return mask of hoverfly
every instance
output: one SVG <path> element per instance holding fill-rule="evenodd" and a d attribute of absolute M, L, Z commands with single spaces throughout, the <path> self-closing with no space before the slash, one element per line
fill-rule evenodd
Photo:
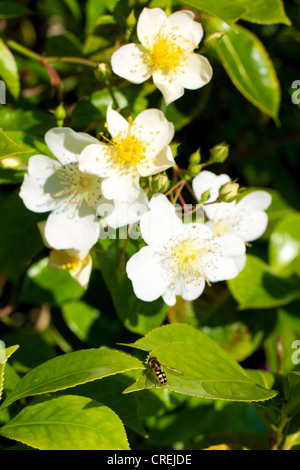
<path fill-rule="evenodd" d="M 167 381 L 166 375 L 163 369 L 164 368 L 169 370 L 172 374 L 172 372 L 176 374 L 184 374 L 181 371 L 165 365 L 160 363 L 157 358 L 158 357 L 150 356 L 147 361 L 154 376 L 155 380 L 155 387 L 157 378 L 162 386 L 166 385 Z"/>

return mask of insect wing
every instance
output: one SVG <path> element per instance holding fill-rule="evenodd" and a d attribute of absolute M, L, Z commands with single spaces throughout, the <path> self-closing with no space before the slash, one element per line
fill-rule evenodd
<path fill-rule="evenodd" d="M 163 364 L 160 365 L 167 370 L 172 374 L 179 375 L 183 375 L 183 372 L 179 370 Z"/>

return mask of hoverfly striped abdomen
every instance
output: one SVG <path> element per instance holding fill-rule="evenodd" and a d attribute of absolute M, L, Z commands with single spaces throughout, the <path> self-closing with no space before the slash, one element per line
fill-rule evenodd
<path fill-rule="evenodd" d="M 167 379 L 165 374 L 160 363 L 159 362 L 156 357 L 150 356 L 148 360 L 148 364 L 150 365 L 151 371 L 155 374 L 161 385 L 165 385 L 167 383 Z"/>

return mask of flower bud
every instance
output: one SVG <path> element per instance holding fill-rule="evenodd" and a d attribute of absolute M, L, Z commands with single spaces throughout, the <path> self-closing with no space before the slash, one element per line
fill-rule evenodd
<path fill-rule="evenodd" d="M 202 193 L 200 201 L 197 203 L 201 204 L 204 204 L 210 197 L 210 190 L 208 190 Z"/>
<path fill-rule="evenodd" d="M 230 182 L 231 183 L 227 183 L 222 186 L 221 187 L 219 191 L 219 199 L 224 202 L 229 202 L 234 199 L 237 195 L 238 193 L 239 185 L 238 183 Z"/>
<path fill-rule="evenodd" d="M 59 127 L 61 127 L 64 125 L 64 121 L 66 117 L 66 111 L 63 105 L 63 103 L 60 103 L 57 108 L 53 111 L 53 113 L 56 119 L 58 128 Z"/>
<path fill-rule="evenodd" d="M 189 164 L 192 165 L 198 165 L 200 162 L 201 160 L 200 147 L 197 151 L 190 155 L 189 160 Z"/>
<path fill-rule="evenodd" d="M 222 142 L 222 143 L 215 145 L 210 151 L 210 157 L 209 162 L 212 163 L 216 163 L 216 162 L 220 163 L 224 162 L 227 158 L 229 153 L 229 146 L 226 142 Z"/>
<path fill-rule="evenodd" d="M 162 192 L 163 193 L 167 191 L 170 186 L 170 181 L 165 171 L 152 177 L 151 188 L 154 193 L 158 192 Z"/>
<path fill-rule="evenodd" d="M 95 76 L 100 82 L 104 82 L 108 79 L 109 79 L 111 75 L 111 71 L 109 67 L 106 63 L 102 62 L 103 63 L 98 63 L 96 68 L 94 71 Z"/>

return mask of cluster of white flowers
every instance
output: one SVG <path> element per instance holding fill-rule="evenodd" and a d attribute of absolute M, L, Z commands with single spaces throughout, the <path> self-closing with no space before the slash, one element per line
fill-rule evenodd
<path fill-rule="evenodd" d="M 34 155 L 30 160 L 20 193 L 26 207 L 35 212 L 49 212 L 47 220 L 39 226 L 46 246 L 51 249 L 48 266 L 66 270 L 86 288 L 93 267 L 89 251 L 96 243 L 100 235 L 101 225 L 116 228 L 139 222 L 141 235 L 147 245 L 131 257 L 127 264 L 126 270 L 138 298 L 150 302 L 161 296 L 168 305 L 175 305 L 177 295 L 192 301 L 202 293 L 205 284 L 235 278 L 245 265 L 245 243 L 258 238 L 265 230 L 267 223 L 266 209 L 272 200 L 265 191 L 254 191 L 238 201 L 218 202 L 219 192 L 231 182 L 228 175 L 219 175 L 203 170 L 191 182 L 196 197 L 199 202 L 203 193 L 209 191 L 209 197 L 204 205 L 205 221 L 185 224 L 176 214 L 175 209 L 164 194 L 154 194 L 150 200 L 140 184 L 140 178 L 152 176 L 171 168 L 175 164 L 170 145 L 174 135 L 174 127 L 159 109 L 146 109 L 133 120 L 127 120 L 109 104 L 106 117 L 106 128 L 110 135 L 104 142 L 85 133 L 62 127 L 51 129 L 45 134 L 45 140 L 54 158 L 43 155 Z M 212 76 L 212 69 L 206 58 L 194 52 L 203 35 L 202 27 L 190 11 L 180 11 L 168 16 L 159 8 L 150 9 L 144 8 L 137 23 L 137 33 L 140 44 L 128 44 L 118 49 L 112 56 L 112 69 L 118 75 L 134 83 L 141 83 L 152 76 L 155 84 L 162 93 L 167 104 L 181 97 L 185 88 L 197 89 L 209 82 Z"/>

